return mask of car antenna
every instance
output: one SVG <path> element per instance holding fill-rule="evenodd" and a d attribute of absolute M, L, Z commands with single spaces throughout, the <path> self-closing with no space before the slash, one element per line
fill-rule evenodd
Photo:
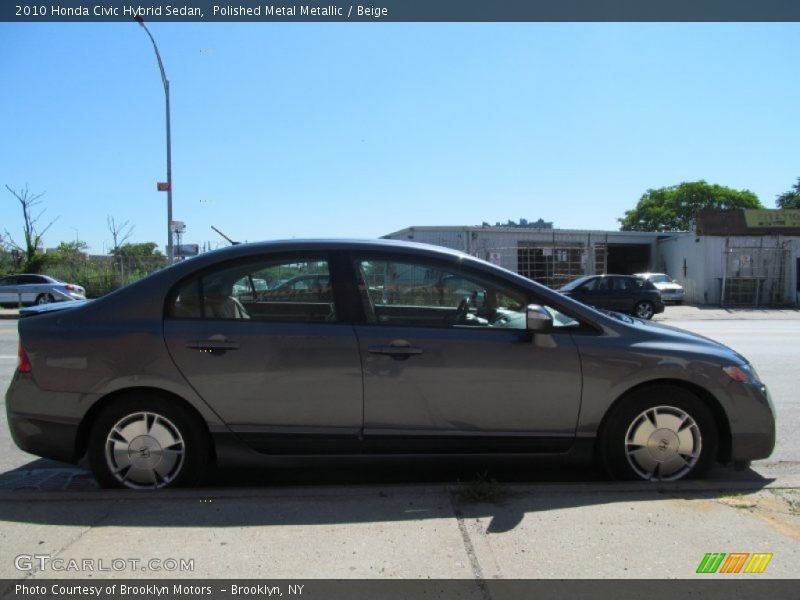
<path fill-rule="evenodd" d="M 232 245 L 237 245 L 241 243 L 236 241 L 235 241 L 230 238 L 214 226 L 212 224 L 211 228 L 217 233 L 221 236 Z"/>

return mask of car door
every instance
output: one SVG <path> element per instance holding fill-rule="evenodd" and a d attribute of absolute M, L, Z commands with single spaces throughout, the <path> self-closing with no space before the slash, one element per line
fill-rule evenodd
<path fill-rule="evenodd" d="M 0 279 L 0 303 L 5 304 L 15 304 L 19 301 L 16 284 L 17 280 L 17 276 L 8 276 Z"/>
<path fill-rule="evenodd" d="M 280 256 L 223 265 L 190 277 L 179 284 L 171 294 L 164 323 L 166 342 L 175 363 L 190 384 L 230 427 L 255 449 L 273 453 L 310 453 L 327 450 L 337 442 L 358 440 L 363 423 L 363 397 L 360 357 L 353 325 L 340 319 L 341 303 L 335 299 L 332 286 L 320 290 L 316 296 L 305 294 L 300 299 L 256 291 L 238 283 L 243 279 L 272 281 L 308 273 L 329 275 L 329 262 L 326 256 Z"/>
<path fill-rule="evenodd" d="M 607 297 L 607 304 L 606 308 L 617 311 L 627 312 L 631 310 L 634 303 L 634 293 L 630 285 L 632 280 L 626 277 L 612 277 L 605 277 L 608 286 Z"/>
<path fill-rule="evenodd" d="M 574 298 L 585 304 L 599 308 L 612 308 L 609 304 L 609 283 L 607 277 L 595 277 L 590 279 L 575 289 L 572 294 Z"/>
<path fill-rule="evenodd" d="M 536 336 L 525 330 L 525 309 L 529 299 L 526 292 L 471 271 L 440 264 L 372 255 L 355 255 L 354 262 L 367 321 L 356 327 L 364 369 L 364 437 L 368 448 L 427 452 L 565 450 L 574 437 L 581 397 L 581 374 L 577 348 L 568 329 Z M 442 285 L 456 275 L 459 286 Z"/>
<path fill-rule="evenodd" d="M 37 275 L 19 275 L 17 278 L 17 287 L 22 296 L 22 302 L 26 304 L 32 304 L 43 290 L 43 285 L 51 283 L 48 280 L 41 276 Z"/>

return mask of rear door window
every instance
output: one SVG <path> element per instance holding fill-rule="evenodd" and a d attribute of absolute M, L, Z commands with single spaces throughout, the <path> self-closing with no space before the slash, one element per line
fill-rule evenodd
<path fill-rule="evenodd" d="M 168 304 L 167 317 L 175 318 L 229 320 L 248 319 L 277 322 L 335 322 L 337 318 L 330 281 L 328 262 L 321 258 L 284 258 L 249 261 L 210 270 L 187 280 L 175 289 Z"/>

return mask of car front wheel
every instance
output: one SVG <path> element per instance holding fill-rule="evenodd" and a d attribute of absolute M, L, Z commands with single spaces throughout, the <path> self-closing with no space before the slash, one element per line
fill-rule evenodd
<path fill-rule="evenodd" d="M 638 479 L 652 481 L 673 481 L 701 476 L 711 465 L 716 455 L 718 440 L 718 434 L 714 419 L 709 410 L 702 401 L 689 391 L 675 386 L 660 386 L 640 390 L 617 406 L 610 415 L 600 441 L 603 461 L 607 470 L 612 477 L 619 479 Z"/>
<path fill-rule="evenodd" d="M 634 310 L 634 315 L 642 319 L 649 320 L 653 317 L 655 311 L 654 306 L 651 302 L 647 301 L 641 301 L 635 305 Z"/>
<path fill-rule="evenodd" d="M 198 418 L 178 404 L 135 396 L 131 396 L 119 400 L 103 410 L 91 430 L 88 449 L 89 465 L 101 486 L 134 489 L 155 489 L 194 485 L 200 481 L 203 469 L 208 463 L 209 445 Z"/>

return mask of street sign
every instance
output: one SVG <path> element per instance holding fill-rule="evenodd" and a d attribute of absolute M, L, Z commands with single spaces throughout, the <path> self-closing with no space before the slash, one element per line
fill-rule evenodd
<path fill-rule="evenodd" d="M 199 254 L 199 244 L 181 244 L 176 247 L 175 251 L 175 255 L 184 257 L 195 256 Z"/>
<path fill-rule="evenodd" d="M 182 221 L 170 221 L 170 229 L 175 233 L 183 233 L 186 229 L 186 224 Z"/>
<path fill-rule="evenodd" d="M 161 192 L 166 192 L 170 191 L 170 183 L 166 182 L 158 182 L 157 185 L 157 190 Z"/>

